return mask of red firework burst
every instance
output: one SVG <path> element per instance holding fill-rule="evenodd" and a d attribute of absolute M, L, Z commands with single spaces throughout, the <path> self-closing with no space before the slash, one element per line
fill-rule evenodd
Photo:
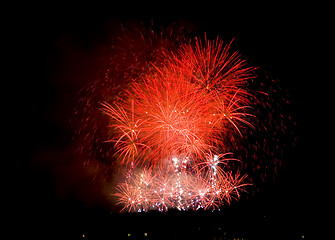
<path fill-rule="evenodd" d="M 247 126 L 253 127 L 249 120 L 253 115 L 248 112 L 251 99 L 255 99 L 245 88 L 247 81 L 254 78 L 253 72 L 256 68 L 248 67 L 236 52 L 229 53 L 230 43 L 225 46 L 221 40 L 210 41 L 206 39 L 204 43 L 199 40 L 192 44 L 183 44 L 176 53 L 164 52 L 166 60 L 159 65 L 152 64 L 149 72 L 134 79 L 123 96 L 111 102 L 106 101 L 101 104 L 101 108 L 109 120 L 110 137 L 106 142 L 113 143 L 116 150 L 115 154 L 122 165 L 139 167 L 143 169 L 141 173 L 132 173 L 126 182 L 119 184 L 116 195 L 121 203 L 130 211 L 153 209 L 164 211 L 171 207 L 179 209 L 215 209 L 235 196 L 239 197 L 238 188 L 247 185 L 242 182 L 247 177 L 224 169 L 230 159 L 225 158 L 227 149 L 226 143 L 232 140 L 236 134 L 242 135 L 241 127 Z"/>
<path fill-rule="evenodd" d="M 223 134 L 231 133 L 232 127 L 241 134 L 240 128 L 241 123 L 252 126 L 248 120 L 252 115 L 248 111 L 251 96 L 243 87 L 243 83 L 252 77 L 251 72 L 254 68 L 245 67 L 245 62 L 240 60 L 235 52 L 231 56 L 228 52 L 230 44 L 224 47 L 222 41 L 217 40 L 213 42 L 208 41 L 204 45 L 198 40 L 194 46 L 184 44 L 178 52 L 179 58 L 173 55 L 160 67 L 154 66 L 154 71 L 134 81 L 127 93 L 127 98 L 111 103 L 103 103 L 103 111 L 110 117 L 111 123 L 109 127 L 114 129 L 110 141 L 115 142 L 122 163 L 129 162 L 140 164 L 147 161 L 150 166 L 154 166 L 170 155 L 175 154 L 190 157 L 195 161 L 202 159 L 206 152 L 213 151 L 225 150 Z M 141 147 L 141 153 L 137 150 Z"/>

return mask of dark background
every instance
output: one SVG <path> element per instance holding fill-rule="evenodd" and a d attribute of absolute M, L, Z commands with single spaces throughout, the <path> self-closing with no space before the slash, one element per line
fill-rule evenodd
<path fill-rule="evenodd" d="M 13 214 L 15 224 L 20 228 L 12 233 L 32 238 L 51 239 L 138 239 L 145 238 L 144 232 L 148 233 L 147 239 L 211 239 L 215 237 L 254 239 L 307 239 L 317 217 L 313 217 L 320 207 L 316 200 L 320 190 L 316 183 L 320 174 L 315 165 L 323 159 L 320 154 L 322 122 L 319 118 L 319 102 L 323 92 L 318 81 L 322 81 L 318 69 L 320 47 L 319 40 L 325 37 L 319 15 L 323 11 L 309 6 L 295 6 L 282 3 L 269 6 L 250 4 L 246 6 L 223 4 L 219 6 L 209 3 L 204 6 L 191 6 L 182 7 L 170 3 L 157 7 L 135 6 L 131 7 L 111 4 L 98 6 L 86 6 L 84 10 L 75 6 L 61 6 L 57 5 L 29 7 L 14 29 L 15 47 L 19 52 L 15 58 L 16 71 L 24 73 L 16 83 L 20 86 L 16 93 L 20 104 L 15 107 L 18 117 L 19 140 L 13 160 L 18 167 L 13 174 L 18 183 L 13 186 L 15 202 Z M 247 59 L 249 64 L 259 67 L 268 73 L 271 78 L 280 79 L 280 85 L 288 91 L 291 104 L 284 110 L 297 122 L 294 131 L 297 141 L 283 154 L 282 165 L 274 181 L 264 183 L 259 192 L 232 204 L 218 212 L 181 213 L 172 211 L 164 214 L 151 213 L 138 215 L 110 213 L 112 207 L 101 179 L 92 180 L 91 171 L 83 168 L 80 160 L 72 158 L 70 145 L 73 132 L 68 122 L 76 103 L 76 94 L 81 87 L 94 79 L 99 69 L 109 29 L 118 24 L 133 22 L 156 27 L 174 24 L 186 25 L 200 33 L 205 32 L 211 37 L 219 36 L 228 41 L 235 37 L 235 48 Z"/>

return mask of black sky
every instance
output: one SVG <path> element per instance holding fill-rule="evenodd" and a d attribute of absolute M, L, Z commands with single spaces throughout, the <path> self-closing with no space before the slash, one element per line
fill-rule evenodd
<path fill-rule="evenodd" d="M 124 7 L 118 9 L 112 4 L 84 11 L 62 6 L 49 6 L 37 11 L 31 11 L 18 25 L 19 41 L 22 54 L 18 59 L 24 71 L 24 78 L 19 81 L 23 91 L 21 105 L 25 128 L 23 132 L 25 140 L 21 147 L 22 155 L 21 159 L 23 168 L 17 172 L 19 182 L 15 190 L 19 192 L 16 217 L 25 227 L 25 234 L 31 234 L 42 238 L 46 235 L 54 237 L 68 236 L 69 239 L 79 239 L 83 233 L 95 232 L 106 233 L 119 231 L 111 221 L 115 219 L 126 222 L 126 218 L 112 217 L 109 213 L 110 204 L 101 180 L 91 181 L 90 171 L 83 169 L 80 161 L 72 158 L 70 144 L 72 131 L 68 124 L 75 104 L 77 91 L 85 84 L 94 79 L 98 71 L 104 44 L 109 33 L 108 29 L 120 23 L 138 22 L 156 27 L 182 23 L 194 28 L 199 32 L 206 32 L 210 38 L 218 36 L 228 40 L 235 38 L 235 48 L 247 59 L 249 64 L 259 67 L 268 73 L 270 77 L 279 79 L 282 87 L 287 89 L 290 97 L 291 105 L 284 111 L 289 111 L 296 123 L 295 133 L 298 140 L 284 155 L 283 166 L 275 181 L 264 185 L 256 195 L 235 203 L 223 214 L 216 216 L 209 220 L 205 213 L 202 218 L 198 216 L 199 222 L 204 225 L 211 221 L 225 226 L 233 231 L 266 232 L 255 236 L 265 237 L 272 233 L 279 236 L 290 235 L 285 239 L 297 239 L 308 232 L 308 227 L 311 221 L 310 216 L 317 207 L 309 191 L 314 184 L 309 172 L 313 163 L 318 157 L 320 143 L 315 143 L 319 130 L 314 127 L 320 121 L 309 111 L 315 107 L 315 99 L 322 95 L 319 92 L 311 98 L 311 94 L 319 89 L 311 83 L 316 75 L 311 74 L 316 50 L 313 46 L 316 40 L 323 33 L 314 22 L 315 12 L 310 8 L 280 4 L 268 6 L 230 6 L 189 8 L 176 10 L 153 10 L 143 7 L 144 11 L 128 10 Z M 182 217 L 171 216 L 181 222 Z M 190 229 L 196 224 L 190 220 Z M 130 217 L 128 221 L 136 221 Z"/>

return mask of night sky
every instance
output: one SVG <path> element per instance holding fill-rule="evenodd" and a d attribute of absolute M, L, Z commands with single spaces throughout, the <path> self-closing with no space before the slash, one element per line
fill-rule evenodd
<path fill-rule="evenodd" d="M 313 74 L 316 53 L 315 40 L 323 33 L 315 24 L 311 8 L 305 9 L 299 6 L 253 6 L 223 6 L 218 9 L 214 6 L 176 11 L 146 9 L 142 11 L 129 10 L 110 5 L 82 11 L 75 8 L 67 9 L 63 6 L 44 6 L 40 11 L 34 10 L 25 15 L 16 28 L 19 38 L 18 49 L 22 52 L 17 58 L 24 76 L 18 82 L 22 90 L 20 106 L 19 128 L 23 128 L 15 145 L 20 149 L 16 161 L 21 167 L 13 173 L 19 181 L 14 190 L 17 202 L 15 206 L 15 221 L 21 227 L 15 234 L 44 239 L 115 239 L 118 234 L 123 239 L 144 239 L 143 233 L 147 232 L 147 239 L 195 239 L 213 239 L 214 234 L 228 238 L 238 237 L 246 239 L 298 239 L 307 238 L 312 215 L 316 212 L 315 192 L 310 193 L 314 181 L 309 172 L 315 162 L 319 160 L 321 142 L 315 142 L 321 129 L 314 127 L 321 122 L 316 116 L 315 99 L 322 95 L 318 92 L 311 97 L 311 93 L 318 91 Z M 281 167 L 275 179 L 262 184 L 258 192 L 233 203 L 219 212 L 180 213 L 173 211 L 167 214 L 118 215 L 111 205 L 103 180 L 98 177 L 92 181 L 92 169 L 84 168 L 80 159 L 74 156 L 71 144 L 73 133 L 69 121 L 77 101 L 76 94 L 83 86 L 96 78 L 104 58 L 103 52 L 108 41 L 108 37 L 119 24 L 133 23 L 159 28 L 175 24 L 184 25 L 200 33 L 206 32 L 209 37 L 219 36 L 228 41 L 235 37 L 234 46 L 251 65 L 260 67 L 270 78 L 279 79 L 281 87 L 288 90 L 290 105 L 283 110 L 297 123 L 293 129 L 295 141 L 284 151 Z"/>

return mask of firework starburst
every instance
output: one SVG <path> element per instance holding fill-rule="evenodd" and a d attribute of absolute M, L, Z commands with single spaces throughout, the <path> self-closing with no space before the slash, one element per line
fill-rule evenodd
<path fill-rule="evenodd" d="M 243 181 L 247 176 L 234 173 L 226 167 L 231 160 L 237 160 L 226 157 L 233 154 L 227 152 L 228 147 L 226 143 L 243 135 L 241 128 L 254 127 L 250 121 L 253 117 L 250 106 L 251 100 L 255 98 L 247 91 L 246 84 L 249 80 L 254 78 L 253 72 L 255 68 L 246 66 L 246 62 L 236 52 L 230 53 L 230 43 L 226 45 L 219 39 L 212 41 L 205 39 L 204 43 L 198 39 L 194 43 L 182 44 L 176 52 L 164 52 L 165 60 L 159 64 L 151 64 L 151 70 L 134 79 L 124 91 L 123 96 L 112 101 L 105 101 L 101 103 L 101 109 L 108 119 L 109 137 L 106 141 L 112 143 L 118 163 L 132 169 L 140 169 L 130 174 L 126 181 L 118 184 L 115 195 L 128 211 L 144 211 L 150 209 L 165 211 L 169 208 L 176 208 L 180 210 L 193 209 L 215 209 L 225 203 L 230 203 L 231 199 L 239 197 L 239 190 L 246 185 Z"/>

